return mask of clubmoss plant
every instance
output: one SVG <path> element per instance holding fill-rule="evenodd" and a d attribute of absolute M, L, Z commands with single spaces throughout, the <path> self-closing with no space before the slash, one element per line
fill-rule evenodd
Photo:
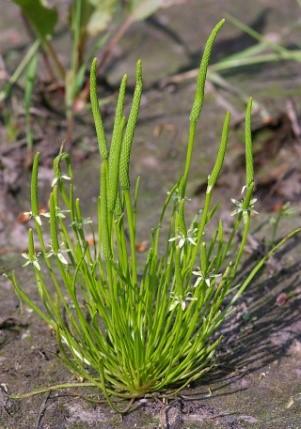
<path fill-rule="evenodd" d="M 193 105 L 191 110 L 186 160 L 183 173 L 167 195 L 158 223 L 151 233 L 150 245 L 143 267 L 138 266 L 136 251 L 136 224 L 139 181 L 132 187 L 129 173 L 131 152 L 139 112 L 142 90 L 142 68 L 139 60 L 136 69 L 136 84 L 131 108 L 127 118 L 124 109 L 127 78 L 122 79 L 117 103 L 114 126 L 110 146 L 105 133 L 96 91 L 96 60 L 92 62 L 90 79 L 91 103 L 100 153 L 100 194 L 98 198 L 96 224 L 83 218 L 80 200 L 74 196 L 73 173 L 68 154 L 61 152 L 54 161 L 54 178 L 49 200 L 49 213 L 41 213 L 39 209 L 38 180 L 39 153 L 34 158 L 31 186 L 31 213 L 33 225 L 28 234 L 28 251 L 25 264 L 32 266 L 42 306 L 33 301 L 19 284 L 12 273 L 11 278 L 16 292 L 56 333 L 61 359 L 72 372 L 86 380 L 85 384 L 99 388 L 110 402 L 112 397 L 135 398 L 152 393 L 181 388 L 198 379 L 212 367 L 213 357 L 222 338 L 218 330 L 238 299 L 267 260 L 287 239 L 299 231 L 294 231 L 271 249 L 269 253 L 254 265 L 247 277 L 238 284 L 236 277 L 248 238 L 253 207 L 254 176 L 251 135 L 251 120 L 252 100 L 247 104 L 245 126 L 246 179 L 241 199 L 234 207 L 232 231 L 226 235 L 222 220 L 216 218 L 217 210 L 212 204 L 212 194 L 222 168 L 228 142 L 231 115 L 226 113 L 216 160 L 209 176 L 204 205 L 189 225 L 185 208 L 187 197 L 187 186 L 198 121 L 202 110 L 207 69 L 215 38 L 224 23 L 223 19 L 213 29 L 207 41 L 201 61 Z M 87 237 L 93 232 L 94 246 L 89 246 Z M 162 226 L 168 224 L 168 238 L 162 234 Z M 208 224 L 217 225 L 209 235 Z"/>

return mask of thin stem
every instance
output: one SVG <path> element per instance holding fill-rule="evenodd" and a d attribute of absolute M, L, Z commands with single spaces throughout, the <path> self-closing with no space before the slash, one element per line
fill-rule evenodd
<path fill-rule="evenodd" d="M 135 225 L 134 216 L 131 199 L 130 192 L 127 190 L 124 191 L 124 196 L 126 208 L 128 223 L 130 242 L 131 255 L 132 279 L 135 286 L 137 283 L 136 250 L 136 236 Z"/>
<path fill-rule="evenodd" d="M 58 390 L 74 388 L 81 387 L 96 387 L 96 384 L 92 383 L 84 382 L 80 383 L 65 383 L 53 385 L 34 390 L 33 391 L 21 394 L 10 395 L 10 398 L 15 400 L 19 400 L 28 398 L 45 393 Z"/>

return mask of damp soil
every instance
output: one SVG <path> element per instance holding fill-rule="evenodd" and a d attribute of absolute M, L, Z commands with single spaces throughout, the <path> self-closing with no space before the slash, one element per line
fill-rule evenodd
<path fill-rule="evenodd" d="M 39 319 L 17 300 L 5 278 L 0 278 L 0 428 L 7 429 L 172 428 L 301 429 L 301 327 L 300 240 L 294 239 L 268 266 L 264 274 L 257 279 L 239 304 L 236 312 L 223 329 L 224 341 L 217 356 L 216 365 L 205 379 L 170 400 L 155 397 L 137 401 L 133 412 L 121 416 L 111 410 L 95 390 L 75 389 L 56 391 L 18 401 L 9 398 L 9 394 L 27 392 L 39 387 L 75 380 L 61 365 L 53 334 Z M 135 60 L 142 57 L 145 73 L 145 87 L 140 123 L 137 131 L 132 163 L 132 177 L 141 176 L 141 196 L 139 208 L 138 240 L 142 243 L 148 240 L 150 229 L 156 222 L 162 199 L 181 171 L 185 150 L 188 116 L 194 89 L 194 82 L 184 80 L 176 84 L 168 82 L 170 77 L 196 67 L 200 52 L 200 43 L 214 24 L 226 11 L 245 21 L 261 32 L 277 34 L 279 28 L 287 26 L 301 13 L 296 1 L 289 0 L 274 8 L 273 0 L 259 0 L 247 3 L 234 0 L 221 7 L 220 2 L 191 0 L 160 12 L 146 22 L 135 25 L 121 44 L 99 87 L 107 101 L 104 108 L 106 127 L 110 133 L 117 84 L 123 72 L 129 71 L 131 85 Z M 270 111 L 271 121 L 263 124 L 257 117 L 254 124 L 255 156 L 260 217 L 254 220 L 254 233 L 249 244 L 250 258 L 255 258 L 271 232 L 269 220 L 285 202 L 291 201 L 296 214 L 282 220 L 279 231 L 280 236 L 300 223 L 301 169 L 299 160 L 301 143 L 294 119 L 300 118 L 301 83 L 300 66 L 293 63 L 278 64 L 271 66 L 255 67 L 227 73 L 227 80 L 254 97 Z M 18 222 L 18 213 L 28 210 L 29 176 L 25 141 L 23 132 L 22 93 L 17 90 L 1 111 L 0 137 L 0 273 L 15 270 L 22 280 L 23 286 L 32 296 L 36 296 L 35 286 L 29 273 L 20 269 L 20 252 L 26 248 L 26 233 L 28 226 Z M 224 113 L 223 105 L 225 98 L 239 112 L 243 107 L 237 99 L 226 92 L 208 87 L 208 95 L 199 129 L 197 146 L 193 160 L 189 188 L 191 199 L 188 205 L 191 213 L 201 207 L 205 184 L 218 142 Z M 75 120 L 71 149 L 76 179 L 76 189 L 88 216 L 94 216 L 98 187 L 98 158 L 93 128 L 89 112 L 85 110 Z M 51 110 L 43 98 L 44 86 L 35 94 L 37 109 L 34 125 L 35 147 L 42 152 L 41 183 L 41 197 L 45 204 L 51 178 L 51 162 L 66 136 L 66 124 L 60 108 L 60 93 L 50 94 Z M 244 179 L 243 150 L 243 126 L 231 130 L 231 142 L 223 174 L 216 188 L 215 198 L 220 204 L 223 218 L 230 221 L 231 197 L 238 198 Z M 9 68 L 13 69 L 29 41 L 13 6 L 5 6 L 0 22 L 3 36 L 0 46 Z M 216 44 L 215 59 L 253 44 L 252 40 L 228 25 Z M 62 31 L 55 41 L 64 51 L 67 41 Z M 297 30 L 289 36 L 289 43 L 296 44 L 299 36 Z M 12 112 L 8 128 L 7 113 Z M 12 29 L 18 21 L 18 32 Z"/>

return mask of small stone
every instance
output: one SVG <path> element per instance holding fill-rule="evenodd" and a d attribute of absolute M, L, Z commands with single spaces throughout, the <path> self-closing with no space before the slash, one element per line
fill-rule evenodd
<path fill-rule="evenodd" d="M 301 355 L 301 341 L 300 341 L 296 339 L 295 339 L 291 345 L 289 349 L 289 353 L 292 354 L 294 354 Z"/>
<path fill-rule="evenodd" d="M 277 296 L 276 301 L 277 305 L 281 306 L 286 304 L 288 301 L 288 297 L 287 293 L 283 292 L 281 293 Z"/>

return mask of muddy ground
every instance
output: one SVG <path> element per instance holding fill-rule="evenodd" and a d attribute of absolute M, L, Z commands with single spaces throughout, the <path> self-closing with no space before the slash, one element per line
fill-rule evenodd
<path fill-rule="evenodd" d="M 301 429 L 301 326 L 300 241 L 298 237 L 287 246 L 256 281 L 240 303 L 235 314 L 224 329 L 225 340 L 220 350 L 216 365 L 206 379 L 169 401 L 156 398 L 138 401 L 136 410 L 122 417 L 111 411 L 93 391 L 81 389 L 53 392 L 21 401 L 12 401 L 7 394 L 26 392 L 41 386 L 75 380 L 59 363 L 55 341 L 47 327 L 16 299 L 8 282 L 1 277 L 0 302 L 0 429 L 160 428 Z M 116 86 L 122 73 L 127 71 L 132 78 L 136 58 L 142 57 L 145 73 L 145 88 L 142 111 L 133 154 L 133 176 L 141 175 L 142 195 L 140 206 L 139 241 L 147 240 L 150 228 L 155 223 L 162 198 L 176 178 L 183 161 L 187 128 L 187 118 L 194 90 L 194 81 L 186 80 L 176 84 L 169 82 L 170 76 L 195 68 L 200 54 L 200 46 L 211 28 L 227 11 L 267 34 L 277 34 L 301 16 L 301 9 L 294 0 L 276 3 L 271 0 L 244 2 L 233 0 L 224 5 L 217 1 L 188 0 L 186 4 L 178 5 L 162 11 L 146 22 L 134 25 L 118 49 L 102 83 L 101 91 L 109 99 L 105 109 L 107 128 L 110 132 Z M 267 126 L 257 117 L 254 122 L 255 157 L 260 217 L 254 220 L 256 226 L 264 223 L 263 229 L 253 235 L 250 251 L 254 253 L 254 244 L 272 233 L 268 220 L 286 200 L 292 202 L 296 214 L 282 220 L 278 236 L 300 224 L 301 171 L 300 162 L 301 142 L 291 116 L 292 111 L 300 117 L 301 83 L 300 65 L 295 63 L 277 63 L 227 72 L 227 79 L 266 107 L 272 119 Z M 15 91 L 9 103 L 1 111 L 0 138 L 0 273 L 15 269 L 22 280 L 24 288 L 35 296 L 35 287 L 28 272 L 20 268 L 20 252 L 26 248 L 26 226 L 17 221 L 19 212 L 29 209 L 28 194 L 29 174 L 25 167 L 26 155 L 20 90 Z M 244 108 L 238 99 L 224 91 L 209 87 L 189 187 L 192 197 L 190 210 L 200 207 L 209 166 L 213 160 L 223 118 L 225 99 L 237 114 L 233 121 L 239 121 L 239 113 Z M 98 187 L 98 163 L 94 133 L 89 112 L 85 111 L 76 121 L 73 134 L 72 152 L 78 193 L 86 208 L 86 214 L 93 217 Z M 54 108 L 49 112 L 38 90 L 35 99 L 38 108 L 34 129 L 35 145 L 42 153 L 41 183 L 45 202 L 51 177 L 51 161 L 66 136 L 66 126 L 57 93 L 52 101 Z M 244 177 L 242 135 L 244 129 L 240 126 L 232 130 L 230 149 L 215 197 L 223 207 L 222 216 L 227 220 L 231 208 L 230 197 L 238 198 Z M 0 18 L 1 32 L 0 48 L 9 68 L 14 66 L 29 42 L 15 8 L 7 3 Z M 213 61 L 254 43 L 228 24 L 218 39 Z M 62 32 L 55 41 L 63 53 L 69 43 Z M 286 42 L 295 45 L 299 42 L 300 30 L 293 30 Z M 7 114 L 13 111 L 9 124 L 14 124 L 8 127 Z M 12 24 L 18 22 L 18 32 Z"/>

